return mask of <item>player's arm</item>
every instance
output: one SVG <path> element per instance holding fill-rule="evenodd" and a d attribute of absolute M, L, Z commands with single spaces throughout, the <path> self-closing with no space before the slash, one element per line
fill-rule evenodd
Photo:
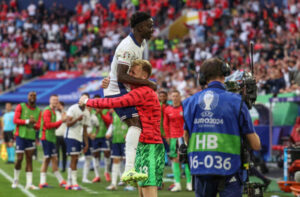
<path fill-rule="evenodd" d="M 14 120 L 14 124 L 19 125 L 25 125 L 27 124 L 34 123 L 36 122 L 32 119 L 34 118 L 26 119 L 28 120 L 21 119 L 22 108 L 20 104 L 18 104 L 15 110 L 14 118 L 13 122 Z"/>
<path fill-rule="evenodd" d="M 50 129 L 57 128 L 64 122 L 61 120 L 60 120 L 56 122 L 51 122 L 51 118 L 52 114 L 51 114 L 50 110 L 45 110 L 43 114 L 44 125 L 46 129 Z"/>
<path fill-rule="evenodd" d="M 89 99 L 84 102 L 86 102 L 86 106 L 94 108 L 118 108 L 132 106 L 137 106 L 142 104 L 144 100 L 144 98 L 147 94 L 147 92 L 142 90 L 144 89 L 141 87 L 142 88 L 137 88 L 124 95 L 120 97 L 110 98 L 105 98 Z"/>
<path fill-rule="evenodd" d="M 184 130 L 184 137 L 183 135 L 185 144 L 188 144 L 189 140 L 189 132 L 186 130 Z"/>
<path fill-rule="evenodd" d="M 151 88 L 156 91 L 157 87 L 156 83 L 153 82 L 147 79 L 140 79 L 133 77 L 128 74 L 129 66 L 124 64 L 118 64 L 117 69 L 117 74 L 118 82 L 124 83 L 137 86 L 147 86 Z"/>
<path fill-rule="evenodd" d="M 170 136 L 169 118 L 168 114 L 167 110 L 168 112 L 168 108 L 166 108 L 164 112 L 164 115 L 163 126 L 166 136 L 166 138 L 169 138 Z"/>
<path fill-rule="evenodd" d="M 112 123 L 112 118 L 108 110 L 106 114 L 101 114 L 103 113 L 100 114 L 102 119 L 107 127 Z"/>
<path fill-rule="evenodd" d="M 67 127 L 71 127 L 75 124 L 77 123 L 75 122 L 82 120 L 83 116 L 83 115 L 79 116 L 78 118 L 74 118 L 71 116 L 67 116 L 67 121 L 66 119 Z"/>
<path fill-rule="evenodd" d="M 108 129 L 105 136 L 107 138 L 105 139 L 110 139 L 112 135 L 113 131 L 113 125 L 111 124 Z"/>
<path fill-rule="evenodd" d="M 42 112 L 40 111 L 38 119 L 34 126 L 35 129 L 38 130 L 40 129 L 41 121 L 42 116 Z"/>
<path fill-rule="evenodd" d="M 85 146 L 83 151 L 84 153 L 88 151 L 88 138 L 87 129 L 87 125 L 83 125 L 83 139 L 85 143 Z"/>

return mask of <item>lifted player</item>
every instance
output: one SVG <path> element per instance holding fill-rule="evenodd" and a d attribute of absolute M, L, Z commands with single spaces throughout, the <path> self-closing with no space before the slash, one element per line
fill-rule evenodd
<path fill-rule="evenodd" d="M 130 85 L 141 86 L 148 86 L 156 90 L 156 84 L 146 79 L 139 79 L 129 75 L 128 71 L 131 66 L 132 61 L 138 59 L 142 59 L 146 41 L 150 39 L 154 30 L 153 29 L 153 21 L 150 15 L 144 12 L 138 12 L 133 14 L 130 20 L 130 24 L 133 31 L 125 38 L 121 41 L 117 48 L 111 65 L 110 80 L 108 88 L 104 89 L 104 94 L 106 98 L 118 97 L 128 93 L 130 90 Z M 138 112 L 134 106 L 127 106 L 129 107 L 115 108 L 116 113 L 117 113 L 122 121 L 125 121 L 128 126 L 128 133 L 126 137 L 126 141 L 125 152 L 126 158 L 125 171 L 121 178 L 123 181 L 127 181 L 131 180 L 133 176 L 136 177 L 143 174 L 137 174 L 134 170 L 134 165 L 136 154 L 136 149 L 138 144 L 138 140 L 141 132 L 141 126 Z"/>

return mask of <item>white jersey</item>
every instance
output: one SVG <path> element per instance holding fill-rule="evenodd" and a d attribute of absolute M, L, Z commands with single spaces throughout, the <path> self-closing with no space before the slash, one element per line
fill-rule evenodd
<path fill-rule="evenodd" d="M 133 36 L 133 34 L 132 33 L 122 40 L 116 49 L 111 65 L 110 78 L 110 82 L 108 88 L 104 89 L 104 96 L 109 96 L 114 95 L 121 94 L 120 88 L 121 89 L 122 89 L 119 85 L 117 79 L 117 68 L 118 64 L 124 64 L 129 66 L 130 68 L 132 60 L 141 59 L 143 58 L 143 54 L 146 43 L 145 39 L 140 46 Z M 125 85 L 128 93 L 130 90 L 129 86 Z"/>
<path fill-rule="evenodd" d="M 58 136 L 64 136 L 67 129 L 67 125 L 64 121 L 60 126 L 60 127 L 57 128 L 55 132 L 55 135 Z M 55 111 L 56 115 L 56 121 L 58 121 L 62 119 L 62 113 L 59 111 L 57 110 Z"/>
<path fill-rule="evenodd" d="M 90 114 L 90 118 L 89 123 L 87 128 L 87 132 L 88 134 L 92 133 L 92 132 L 95 127 L 99 127 L 99 122 L 97 116 L 94 114 Z"/>
<path fill-rule="evenodd" d="M 79 121 L 78 121 L 72 126 L 67 128 L 67 130 L 65 134 L 65 138 L 74 139 L 81 142 L 83 141 L 83 125 L 88 125 L 90 120 L 90 113 L 86 108 L 83 110 L 81 110 L 78 104 L 74 104 L 68 109 L 67 113 L 67 117 L 72 117 L 73 120 L 78 118 L 82 115 L 83 115 L 83 119 Z"/>

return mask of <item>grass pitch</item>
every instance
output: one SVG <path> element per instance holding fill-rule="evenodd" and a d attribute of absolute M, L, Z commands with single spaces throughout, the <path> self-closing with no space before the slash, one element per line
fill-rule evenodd
<path fill-rule="evenodd" d="M 129 197 L 138 196 L 137 191 L 123 191 L 124 187 L 118 187 L 117 191 L 106 191 L 105 188 L 110 184 L 105 181 L 103 174 L 103 168 L 101 171 L 102 179 L 100 183 L 88 184 L 81 184 L 82 174 L 82 170 L 80 167 L 78 170 L 78 183 L 82 186 L 83 190 L 79 191 L 67 191 L 63 188 L 59 188 L 58 183 L 51 170 L 51 166 L 48 170 L 47 179 L 48 184 L 54 188 L 45 188 L 40 190 L 34 191 L 30 190 L 28 194 L 20 189 L 11 189 L 11 181 L 13 177 L 13 171 L 14 165 L 10 164 L 6 164 L 4 161 L 0 160 L 0 197 L 87 197 L 91 196 L 114 197 Z M 172 184 L 171 179 L 165 179 L 165 186 L 163 190 L 159 191 L 158 196 L 163 197 L 190 197 L 195 196 L 193 192 L 184 191 L 185 187 L 185 180 L 182 180 L 183 192 L 172 193 L 166 189 Z M 33 184 L 38 186 L 40 178 L 40 170 L 42 154 L 42 150 L 39 148 L 39 155 L 38 160 L 34 160 L 33 165 Z M 292 194 L 284 193 L 280 191 L 277 185 L 276 181 L 273 181 L 268 190 L 268 191 L 263 195 L 267 197 L 276 196 L 284 197 L 293 196 Z M 25 167 L 25 161 L 23 161 L 22 166 L 20 177 L 20 184 L 24 187 L 26 182 L 24 169 Z M 165 170 L 165 174 L 170 173 L 172 168 L 166 166 Z M 94 176 L 94 172 L 90 171 L 88 179 L 92 180 Z M 67 172 L 61 173 L 66 180 L 67 177 Z"/>

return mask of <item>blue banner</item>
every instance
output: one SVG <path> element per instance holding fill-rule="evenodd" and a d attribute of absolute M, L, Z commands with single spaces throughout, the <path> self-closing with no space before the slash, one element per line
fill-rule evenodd
<path fill-rule="evenodd" d="M 27 96 L 30 91 L 35 91 L 37 94 L 37 104 L 49 104 L 49 98 L 52 94 L 56 94 L 59 96 L 59 100 L 64 102 L 67 104 L 72 104 L 77 103 L 79 99 L 81 94 L 87 92 L 92 97 L 98 93 L 102 98 L 103 94 L 103 90 L 100 87 L 102 79 L 104 79 L 100 77 L 94 78 L 78 77 L 80 78 L 68 79 L 52 79 L 48 80 L 42 79 L 35 80 L 24 85 L 18 88 L 14 91 L 4 94 L 0 96 L 0 102 L 10 102 L 14 103 L 27 102 Z"/>

